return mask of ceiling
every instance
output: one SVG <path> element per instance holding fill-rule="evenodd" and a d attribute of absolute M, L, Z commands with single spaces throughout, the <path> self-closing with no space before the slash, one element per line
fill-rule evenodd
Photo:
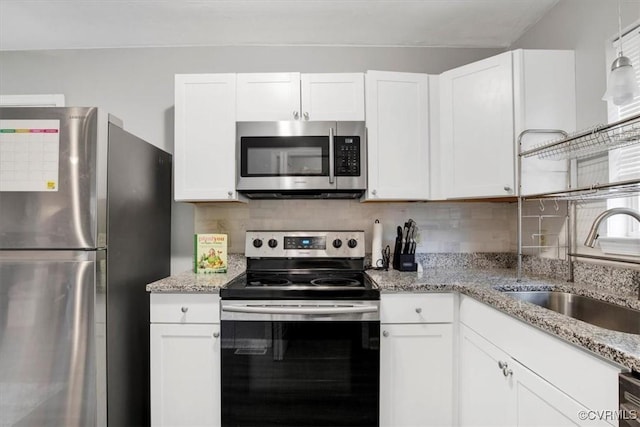
<path fill-rule="evenodd" d="M 508 47 L 557 4 L 558 0 L 247 0 L 0 0 L 0 50 L 16 50 L 178 46 L 302 45 L 378 46 L 455 47 Z"/>

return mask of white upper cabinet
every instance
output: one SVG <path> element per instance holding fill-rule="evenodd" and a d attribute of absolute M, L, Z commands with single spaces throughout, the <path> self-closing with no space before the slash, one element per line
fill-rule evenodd
<path fill-rule="evenodd" d="M 364 77 L 362 73 L 345 73 L 301 74 L 293 71 L 292 73 L 242 73 L 237 75 L 237 121 L 283 121 L 298 120 L 321 121 L 325 120 L 346 121 L 364 121 Z"/>
<path fill-rule="evenodd" d="M 575 60 L 573 51 L 529 50 L 519 50 L 514 52 L 514 59 L 521 65 L 514 75 L 515 105 L 521 106 L 515 113 L 516 142 L 521 131 L 528 129 L 561 130 L 570 133 L 576 131 L 576 105 Z M 566 190 L 569 184 L 567 170 L 569 163 L 565 160 L 541 159 L 534 157 L 522 158 L 521 195 L 527 195 Z M 530 133 L 523 136 L 521 140 L 523 151 L 562 137 L 559 133 Z"/>
<path fill-rule="evenodd" d="M 243 73 L 237 74 L 237 98 L 236 111 L 237 121 L 273 121 L 296 120 L 300 119 L 300 73 L 293 72 L 289 73 Z"/>
<path fill-rule="evenodd" d="M 325 73 L 323 74 L 302 74 L 301 79 L 302 96 L 301 101 L 301 115 L 304 120 L 322 121 L 326 120 L 345 121 L 365 121 L 364 77 L 364 73 Z"/>
<path fill-rule="evenodd" d="M 445 198 L 505 197 L 517 195 L 516 176 L 517 136 L 525 129 L 547 129 L 557 127 L 566 130 L 575 129 L 575 95 L 573 51 L 544 51 L 517 50 L 492 57 L 445 72 L 440 77 L 441 134 L 440 145 L 443 166 L 440 180 Z M 533 175 L 547 176 L 545 187 L 565 183 L 566 162 L 530 166 L 530 182 L 537 181 Z M 549 171 L 557 172 L 549 178 Z M 557 137 L 546 135 L 546 139 Z"/>
<path fill-rule="evenodd" d="M 235 147 L 235 92 L 236 78 L 235 74 L 187 74 L 175 76 L 175 136 L 174 159 L 174 196 L 176 201 L 216 201 L 239 200 L 235 189 L 236 170 Z"/>
<path fill-rule="evenodd" d="M 367 71 L 366 76 L 366 121 L 368 133 L 368 189 L 366 195 L 366 200 L 424 200 L 430 198 L 430 167 L 429 144 L 430 140 L 429 99 L 429 80 L 434 77 L 425 74 L 375 71 Z"/>
<path fill-rule="evenodd" d="M 441 181 L 446 185 L 445 193 L 447 197 L 467 197 L 510 196 L 515 195 L 514 147 L 512 57 L 511 51 L 448 71 L 441 75 L 441 139 L 445 178 Z"/>

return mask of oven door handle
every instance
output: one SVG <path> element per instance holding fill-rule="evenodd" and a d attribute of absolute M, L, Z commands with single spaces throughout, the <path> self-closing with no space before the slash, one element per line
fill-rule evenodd
<path fill-rule="evenodd" d="M 365 313 L 371 313 L 379 311 L 377 306 L 336 306 L 330 307 L 306 306 L 293 306 L 241 305 L 223 305 L 222 311 L 242 313 L 271 314 L 294 314 L 315 315 Z"/>

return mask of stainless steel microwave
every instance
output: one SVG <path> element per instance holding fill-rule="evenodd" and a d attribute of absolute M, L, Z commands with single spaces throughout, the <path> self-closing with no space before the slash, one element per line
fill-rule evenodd
<path fill-rule="evenodd" d="M 278 122 L 236 122 L 237 176 L 236 189 L 250 198 L 360 198 L 366 189 L 366 134 L 364 122 L 321 122 L 282 121 Z"/>

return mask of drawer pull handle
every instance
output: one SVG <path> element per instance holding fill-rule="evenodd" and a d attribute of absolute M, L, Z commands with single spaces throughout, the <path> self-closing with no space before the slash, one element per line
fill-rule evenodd
<path fill-rule="evenodd" d="M 418 315 L 419 314 L 422 312 L 422 308 L 419 307 L 415 309 L 415 311 Z"/>
<path fill-rule="evenodd" d="M 184 306 L 182 307 L 181 308 L 181 312 L 183 313 L 187 313 L 188 309 L 189 308 Z"/>

